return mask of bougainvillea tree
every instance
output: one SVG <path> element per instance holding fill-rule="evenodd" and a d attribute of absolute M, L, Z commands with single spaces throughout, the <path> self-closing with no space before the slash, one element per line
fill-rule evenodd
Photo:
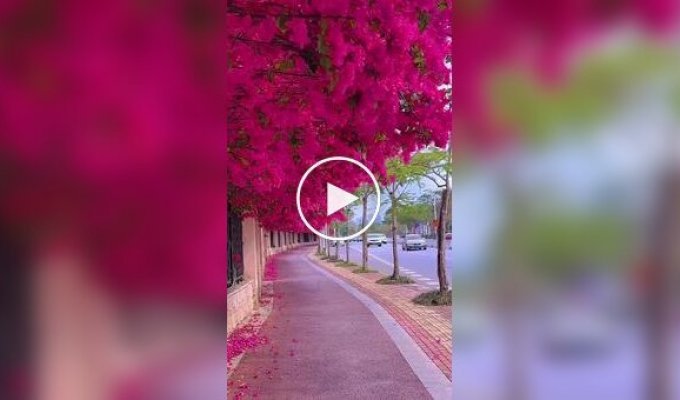
<path fill-rule="evenodd" d="M 385 175 L 385 161 L 394 156 L 408 156 L 412 151 L 429 144 L 444 146 L 451 133 L 451 116 L 441 85 L 450 82 L 450 71 L 444 61 L 450 56 L 451 2 L 446 0 L 386 0 L 364 1 L 351 0 L 323 1 L 280 0 L 276 1 L 228 1 L 227 79 L 228 83 L 228 170 L 229 200 L 231 205 L 257 218 L 265 228 L 303 230 L 295 205 L 295 189 L 304 171 L 315 162 L 325 157 L 341 155 L 360 160 L 378 175 Z M 318 221 L 325 216 L 317 206 L 324 203 L 325 173 L 311 175 L 309 185 L 318 187 L 318 197 L 306 196 L 303 205 L 309 219 Z M 369 178 L 365 174 L 335 169 L 334 174 L 341 175 L 346 187 L 355 188 Z"/>

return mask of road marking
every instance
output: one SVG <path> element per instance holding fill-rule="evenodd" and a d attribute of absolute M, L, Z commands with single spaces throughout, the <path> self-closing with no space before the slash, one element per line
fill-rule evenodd
<path fill-rule="evenodd" d="M 369 257 L 371 257 L 389 266 L 393 266 L 392 265 L 391 261 L 386 260 L 369 252 Z M 361 253 L 361 249 L 356 247 L 350 246 L 350 250 L 351 249 L 359 253 Z"/>
<path fill-rule="evenodd" d="M 417 279 L 417 280 L 430 281 L 426 283 L 426 285 L 439 287 L 439 283 L 429 283 L 434 282 L 432 279 L 426 278 L 424 276 L 412 271 L 407 268 L 401 268 L 403 273 Z M 392 263 L 382 258 L 372 254 L 369 251 L 369 256 L 381 262 L 389 267 L 393 267 Z M 350 250 L 351 249 L 361 254 L 361 249 L 350 246 Z"/>
<path fill-rule="evenodd" d="M 371 257 L 377 260 L 390 267 L 392 267 L 392 263 L 380 257 L 374 255 L 369 252 L 369 257 Z M 350 246 L 351 249 L 359 253 L 361 253 L 361 249 L 358 249 Z"/>

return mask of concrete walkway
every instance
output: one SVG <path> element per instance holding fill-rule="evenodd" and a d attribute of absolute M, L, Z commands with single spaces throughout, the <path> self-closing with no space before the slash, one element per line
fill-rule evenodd
<path fill-rule="evenodd" d="M 415 365 L 411 356 L 411 365 L 404 357 L 404 342 L 398 347 L 394 340 L 394 333 L 389 334 L 373 312 L 360 300 L 307 259 L 308 247 L 281 254 L 278 259 L 279 278 L 275 283 L 275 298 L 274 310 L 260 332 L 269 339 L 269 343 L 246 354 L 230 378 L 229 399 L 428 399 L 433 398 L 421 381 L 423 377 L 423 366 Z M 406 348 L 406 353 L 414 350 Z"/>
<path fill-rule="evenodd" d="M 447 382 L 442 381 L 442 385 L 451 388 L 453 335 L 452 334 L 452 306 L 429 307 L 413 304 L 412 299 L 425 292 L 433 289 L 424 289 L 419 285 L 381 285 L 374 283 L 386 275 L 379 273 L 370 273 L 356 274 L 352 272 L 355 267 L 345 268 L 329 262 L 320 260 L 315 256 L 309 255 L 313 259 L 327 271 L 360 291 L 382 307 L 400 325 L 444 375 Z M 402 268 L 402 273 L 406 274 L 406 268 Z"/>

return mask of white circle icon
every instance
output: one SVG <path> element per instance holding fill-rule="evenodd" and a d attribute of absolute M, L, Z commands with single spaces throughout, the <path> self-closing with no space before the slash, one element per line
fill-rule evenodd
<path fill-rule="evenodd" d="M 375 221 L 379 213 L 380 197 L 380 188 L 375 177 L 367 167 L 359 161 L 343 156 L 335 156 L 319 160 L 307 170 L 302 177 L 298 185 L 296 195 L 296 203 L 298 212 L 305 226 L 317 235 L 327 240 L 336 241 L 353 239 L 366 232 Z M 343 161 L 351 163 L 359 167 L 371 178 L 377 197 L 376 205 L 372 216 L 367 225 L 357 232 L 351 235 L 339 237 L 335 237 L 329 236 L 315 229 L 308 221 L 302 211 L 300 198 L 302 187 L 307 178 L 313 170 L 324 164 L 333 161 Z M 328 193 L 327 194 L 327 216 L 358 199 L 357 197 L 327 182 Z"/>

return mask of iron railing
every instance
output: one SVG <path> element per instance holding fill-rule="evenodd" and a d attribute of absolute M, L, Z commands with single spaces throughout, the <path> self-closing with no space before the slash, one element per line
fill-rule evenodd
<path fill-rule="evenodd" d="M 244 267 L 243 258 L 242 222 L 239 215 L 231 211 L 228 213 L 227 226 L 227 244 L 228 249 L 227 256 L 228 278 L 228 288 L 238 283 L 243 280 Z"/>

